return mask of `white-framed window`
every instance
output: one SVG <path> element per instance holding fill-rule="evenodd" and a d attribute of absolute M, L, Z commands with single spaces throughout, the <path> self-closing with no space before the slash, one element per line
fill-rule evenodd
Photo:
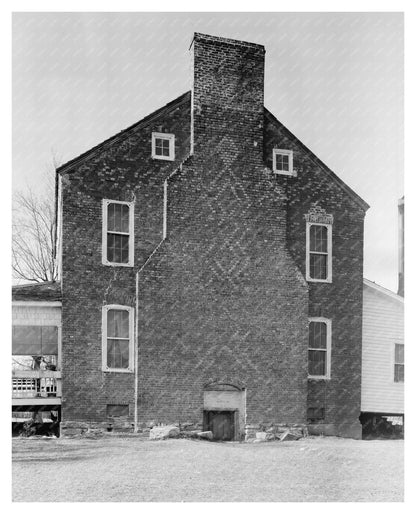
<path fill-rule="evenodd" d="M 174 134 L 170 134 L 153 132 L 152 135 L 152 158 L 157 159 L 173 161 L 175 158 L 175 138 Z"/>
<path fill-rule="evenodd" d="M 332 225 L 330 224 L 307 222 L 306 227 L 306 281 L 321 282 L 332 283 Z"/>
<path fill-rule="evenodd" d="M 394 348 L 394 382 L 404 382 L 404 344 L 395 343 Z"/>
<path fill-rule="evenodd" d="M 309 333 L 308 356 L 308 378 L 317 379 L 330 379 L 331 365 L 331 339 L 332 325 L 330 319 L 319 317 L 314 318 L 309 318 Z"/>
<path fill-rule="evenodd" d="M 103 214 L 102 254 L 102 263 L 106 265 L 115 266 L 133 266 L 134 262 L 134 202 L 115 201 L 104 199 L 102 204 Z"/>
<path fill-rule="evenodd" d="M 134 340 L 133 307 L 118 305 L 105 305 L 102 309 L 102 367 L 103 371 L 127 372 L 132 372 L 134 367 L 133 365 L 134 355 Z"/>
<path fill-rule="evenodd" d="M 293 151 L 284 149 L 273 149 L 273 171 L 278 174 L 290 176 L 295 176 L 295 173 L 293 169 Z"/>

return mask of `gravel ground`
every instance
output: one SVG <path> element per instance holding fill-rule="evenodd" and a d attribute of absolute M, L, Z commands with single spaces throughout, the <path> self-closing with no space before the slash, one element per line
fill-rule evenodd
<path fill-rule="evenodd" d="M 404 468 L 403 463 L 404 441 L 358 441 L 345 439 L 312 437 L 298 441 L 260 443 L 217 443 L 181 439 L 161 441 L 151 441 L 134 438 L 110 437 L 101 439 L 13 439 L 13 501 L 37 502 L 41 501 L 116 502 L 243 501 L 296 501 L 300 502 L 353 501 L 403 501 Z"/>

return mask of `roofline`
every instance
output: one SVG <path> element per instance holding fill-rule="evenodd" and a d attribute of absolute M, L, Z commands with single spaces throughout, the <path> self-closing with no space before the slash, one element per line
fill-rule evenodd
<path fill-rule="evenodd" d="M 363 280 L 364 284 L 378 292 L 383 294 L 402 303 L 404 303 L 404 299 L 403 297 L 384 287 L 380 285 L 365 278 Z"/>
<path fill-rule="evenodd" d="M 219 36 L 215 36 L 203 33 L 198 32 L 194 32 L 191 43 L 190 48 L 195 40 L 203 40 L 208 42 L 217 43 L 222 43 L 230 45 L 251 48 L 256 48 L 263 51 L 265 54 L 265 49 L 264 45 L 247 41 L 228 38 L 226 38 Z"/>
<path fill-rule="evenodd" d="M 23 306 L 28 307 L 62 307 L 62 303 L 61 301 L 57 301 L 51 300 L 52 301 L 38 300 L 40 301 L 34 300 L 27 300 L 29 301 L 21 300 L 12 300 L 12 306 L 16 306 L 19 307 Z"/>
<path fill-rule="evenodd" d="M 303 143 L 281 122 L 265 107 L 264 108 L 265 113 L 271 117 L 275 121 L 281 125 L 287 132 L 290 136 L 294 138 L 297 142 L 307 153 L 310 158 L 326 172 L 330 175 L 333 180 L 340 186 L 343 191 L 347 193 L 352 200 L 356 203 L 366 212 L 371 206 L 364 200 L 352 189 L 341 179 L 318 157 Z"/>
<path fill-rule="evenodd" d="M 56 172 L 60 174 L 62 173 L 71 172 L 74 167 L 81 162 L 91 157 L 104 148 L 125 138 L 132 130 L 143 127 L 156 119 L 162 114 L 171 110 L 185 102 L 185 101 L 190 94 L 189 90 L 178 97 L 130 126 L 98 144 L 76 157 L 70 160 L 56 169 Z"/>
<path fill-rule="evenodd" d="M 37 282 L 33 282 L 21 284 L 16 284 L 12 285 L 12 289 L 16 288 L 29 287 L 42 286 L 47 285 L 60 284 L 60 283 L 59 279 L 58 281 L 51 281 Z"/>

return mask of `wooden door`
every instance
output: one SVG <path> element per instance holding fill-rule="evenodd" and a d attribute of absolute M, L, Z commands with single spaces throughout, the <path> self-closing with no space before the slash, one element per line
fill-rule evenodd
<path fill-rule="evenodd" d="M 226 441 L 230 441 L 234 439 L 234 412 L 230 411 L 209 411 L 208 414 L 208 430 L 212 431 L 214 440 Z"/>

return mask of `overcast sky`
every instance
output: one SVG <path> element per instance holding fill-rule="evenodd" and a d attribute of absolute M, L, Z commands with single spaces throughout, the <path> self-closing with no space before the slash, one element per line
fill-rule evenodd
<path fill-rule="evenodd" d="M 13 189 L 43 189 L 42 177 L 54 153 L 64 163 L 190 89 L 190 59 L 188 51 L 194 31 L 263 44 L 266 48 L 265 105 L 291 131 L 370 205 L 365 224 L 365 277 L 393 290 L 397 290 L 398 233 L 397 202 L 403 193 L 403 17 L 400 13 L 35 13 L 19 13 L 13 15 Z"/>

